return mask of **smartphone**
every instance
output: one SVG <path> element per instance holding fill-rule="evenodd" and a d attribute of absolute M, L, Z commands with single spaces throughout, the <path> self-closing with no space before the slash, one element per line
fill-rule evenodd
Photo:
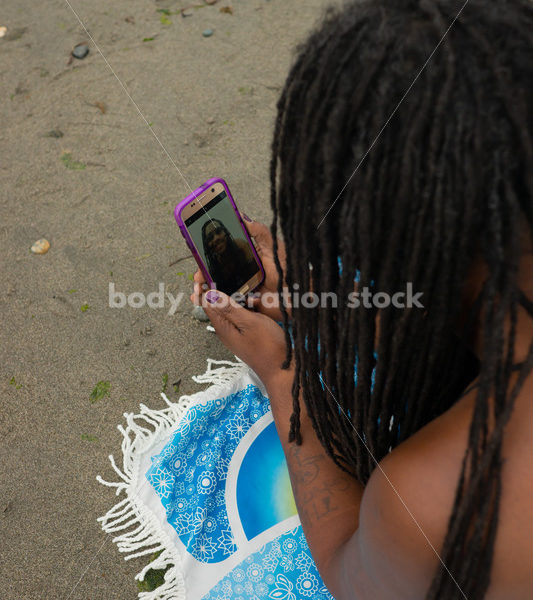
<path fill-rule="evenodd" d="M 253 291 L 264 281 L 264 270 L 258 255 L 245 227 L 240 214 L 225 181 L 220 178 L 211 178 L 177 205 L 174 212 L 176 221 L 185 240 L 205 278 L 209 287 L 218 289 L 228 295 L 238 294 L 245 295 Z"/>

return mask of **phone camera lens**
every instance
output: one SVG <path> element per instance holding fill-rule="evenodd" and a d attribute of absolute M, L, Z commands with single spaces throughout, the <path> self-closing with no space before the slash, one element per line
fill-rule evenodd
<path fill-rule="evenodd" d="M 214 192 L 216 190 L 213 188 L 212 187 L 211 192 Z"/>

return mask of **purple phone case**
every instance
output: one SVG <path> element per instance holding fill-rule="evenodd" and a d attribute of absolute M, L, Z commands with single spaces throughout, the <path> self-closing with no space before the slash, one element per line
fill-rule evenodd
<path fill-rule="evenodd" d="M 225 181 L 221 178 L 212 178 L 208 180 L 180 202 L 175 208 L 174 213 L 175 219 L 184 238 L 206 280 L 209 287 L 212 288 L 214 283 L 209 274 L 207 268 L 198 252 L 181 216 L 183 209 L 193 200 L 200 196 L 211 186 L 216 183 L 221 183 L 225 190 L 228 198 L 237 216 L 246 238 L 252 250 L 261 272 L 261 280 L 257 286 L 248 292 L 252 292 L 263 283 L 265 276 L 264 268 L 252 242 L 228 187 Z"/>

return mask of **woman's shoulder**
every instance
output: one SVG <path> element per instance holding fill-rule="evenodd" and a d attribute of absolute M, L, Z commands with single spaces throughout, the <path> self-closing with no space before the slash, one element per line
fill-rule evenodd
<path fill-rule="evenodd" d="M 439 565 L 440 553 L 447 531 L 463 459 L 468 443 L 468 436 L 475 403 L 475 389 L 448 410 L 397 447 L 375 468 L 365 491 L 360 514 L 362 545 L 372 548 L 372 537 L 376 531 L 390 540 L 390 555 L 376 557 L 373 566 L 376 576 L 385 569 L 398 571 L 398 581 L 404 581 L 413 592 L 417 588 L 422 597 Z M 533 402 L 529 402 L 525 391 L 517 402 L 516 408 L 506 431 L 503 453 L 504 463 L 502 474 L 503 490 L 491 581 L 486 600 L 518 600 L 530 598 L 533 585 L 533 505 L 530 500 L 533 494 L 533 485 L 530 475 L 533 469 L 533 437 L 529 432 L 533 426 Z M 405 589 L 405 598 L 410 596 Z"/>

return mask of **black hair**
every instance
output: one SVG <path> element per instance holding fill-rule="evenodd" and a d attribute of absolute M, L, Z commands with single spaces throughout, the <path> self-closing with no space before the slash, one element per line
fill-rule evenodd
<path fill-rule="evenodd" d="M 467 380 L 462 365 L 468 353 L 451 333 L 460 321 L 465 283 L 476 264 L 484 264 L 487 272 L 482 290 L 471 308 L 458 337 L 465 341 L 478 323 L 483 337 L 475 406 L 460 477 L 441 557 L 454 578 L 440 565 L 426 597 L 439 600 L 460 597 L 457 585 L 470 600 L 483 599 L 489 584 L 501 491 L 502 437 L 520 387 L 533 366 L 533 344 L 523 364 L 515 366 L 514 347 L 518 306 L 533 310 L 517 283 L 518 264 L 526 243 L 533 241 L 533 141 L 532 137 L 533 5 L 527 0 L 471 0 L 453 24 L 465 2 L 446 0 L 363 0 L 329 12 L 321 25 L 300 48 L 278 103 L 271 164 L 271 195 L 274 241 L 280 224 L 288 252 L 284 276 L 290 292 L 294 284 L 317 293 L 336 291 L 341 300 L 354 290 L 354 274 L 359 271 L 359 285 L 392 294 L 411 282 L 415 291 L 422 292 L 425 310 L 385 308 L 292 309 L 292 344 L 288 334 L 287 365 L 294 356 L 295 372 L 290 440 L 300 441 L 300 392 L 316 433 L 328 454 L 339 465 L 365 484 L 376 466 L 365 445 L 378 460 L 457 401 Z M 512 368 L 519 371 L 516 385 L 510 385 Z M 510 319 L 507 342 L 503 320 Z M 282 287 L 281 266 L 275 252 Z"/>

